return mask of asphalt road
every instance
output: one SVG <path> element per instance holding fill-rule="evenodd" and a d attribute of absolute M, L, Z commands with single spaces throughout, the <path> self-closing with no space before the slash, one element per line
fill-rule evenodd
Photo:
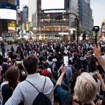
<path fill-rule="evenodd" d="M 6 50 L 5 50 L 7 54 L 7 49 L 11 50 L 10 49 L 12 45 L 13 46 L 15 51 L 16 51 L 16 50 L 18 46 L 19 45 L 13 44 L 9 44 L 5 43 L 5 46 Z M 0 47 L 0 55 L 1 53 L 1 45 Z M 7 55 L 6 53 L 5 55 Z"/>

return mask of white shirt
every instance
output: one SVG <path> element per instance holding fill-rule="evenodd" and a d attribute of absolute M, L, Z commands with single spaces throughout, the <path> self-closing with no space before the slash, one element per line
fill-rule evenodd
<path fill-rule="evenodd" d="M 105 55 L 102 55 L 102 58 L 105 59 Z"/>
<path fill-rule="evenodd" d="M 37 96 L 38 95 L 38 91 L 29 83 L 26 81 L 22 81 L 24 82 L 20 82 L 15 89 L 12 95 L 8 100 L 5 105 L 18 105 L 22 100 L 24 103 L 24 105 L 32 105 L 32 104 L 34 100 Z M 54 98 L 53 93 L 53 84 L 49 78 L 47 77 L 46 76 L 46 81 L 44 89 L 44 91 L 43 88 L 45 80 L 45 76 L 41 76 L 39 73 L 34 73 L 36 74 L 32 74 L 27 77 L 26 80 L 30 81 L 41 93 L 42 91 L 43 89 L 43 92 L 47 97 L 48 95 L 48 97 L 51 101 L 52 105 L 53 105 Z"/>

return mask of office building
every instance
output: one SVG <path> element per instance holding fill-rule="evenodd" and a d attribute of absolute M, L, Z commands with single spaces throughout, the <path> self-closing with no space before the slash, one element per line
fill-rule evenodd
<path fill-rule="evenodd" d="M 15 31 L 16 31 L 16 26 L 17 14 L 16 9 L 15 0 L 0 0 L 0 36 L 4 37 L 13 36 Z"/>

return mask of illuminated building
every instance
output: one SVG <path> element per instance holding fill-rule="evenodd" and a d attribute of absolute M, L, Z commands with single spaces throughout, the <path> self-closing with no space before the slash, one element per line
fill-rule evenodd
<path fill-rule="evenodd" d="M 16 29 L 16 25 L 17 15 L 16 9 L 15 0 L 1 0 L 0 3 L 0 36 L 4 37 L 8 37 L 13 36 Z"/>
<path fill-rule="evenodd" d="M 89 33 L 89 31 L 92 31 L 93 25 L 92 14 L 92 10 L 90 6 L 90 0 L 81 0 L 81 13 L 80 17 L 81 23 L 81 30 L 82 32 L 86 32 Z"/>
<path fill-rule="evenodd" d="M 72 15 L 62 15 L 66 12 L 64 11 L 69 11 L 75 14 L 79 19 L 79 23 L 80 31 L 84 32 L 85 30 L 87 33 L 92 30 L 93 25 L 92 18 L 92 11 L 90 7 L 90 0 L 54 0 L 50 1 L 52 0 L 29 0 L 28 6 L 29 8 L 28 14 L 29 12 L 28 21 L 32 24 L 33 28 L 34 34 L 38 36 L 39 35 L 45 36 L 46 37 L 50 39 L 52 39 L 56 37 L 59 39 L 59 37 L 63 37 L 64 40 L 64 38 L 69 39 L 68 35 L 69 36 L 71 37 L 71 35 L 75 34 L 76 37 L 76 31 L 77 25 L 76 18 L 75 16 L 71 14 Z M 57 3 L 57 1 L 58 1 L 58 4 L 57 9 L 63 9 L 63 11 L 56 12 L 58 11 L 50 12 L 46 12 L 46 13 L 43 11 L 45 6 L 45 10 L 46 8 L 46 6 L 42 5 L 44 1 L 47 3 L 47 9 L 49 9 L 54 8 L 51 6 L 55 6 Z M 66 7 L 67 8 L 63 7 L 63 8 L 59 6 L 61 5 L 63 1 L 65 1 L 64 7 L 65 5 Z M 48 2 L 55 2 L 52 4 L 53 3 L 49 3 L 52 5 L 48 5 Z"/>
<path fill-rule="evenodd" d="M 105 38 L 105 19 L 103 19 L 101 27 L 101 37 L 104 36 Z"/>

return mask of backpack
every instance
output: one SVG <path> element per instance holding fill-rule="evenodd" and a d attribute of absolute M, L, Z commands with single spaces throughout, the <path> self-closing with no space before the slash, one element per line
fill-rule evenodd
<path fill-rule="evenodd" d="M 39 93 L 35 99 L 34 100 L 32 105 L 51 105 L 51 101 L 50 100 L 43 92 L 44 91 L 41 92 L 30 82 L 27 80 L 26 81 L 32 85 Z M 44 90 L 45 85 L 46 81 L 46 77 L 45 80 L 43 90 Z"/>

